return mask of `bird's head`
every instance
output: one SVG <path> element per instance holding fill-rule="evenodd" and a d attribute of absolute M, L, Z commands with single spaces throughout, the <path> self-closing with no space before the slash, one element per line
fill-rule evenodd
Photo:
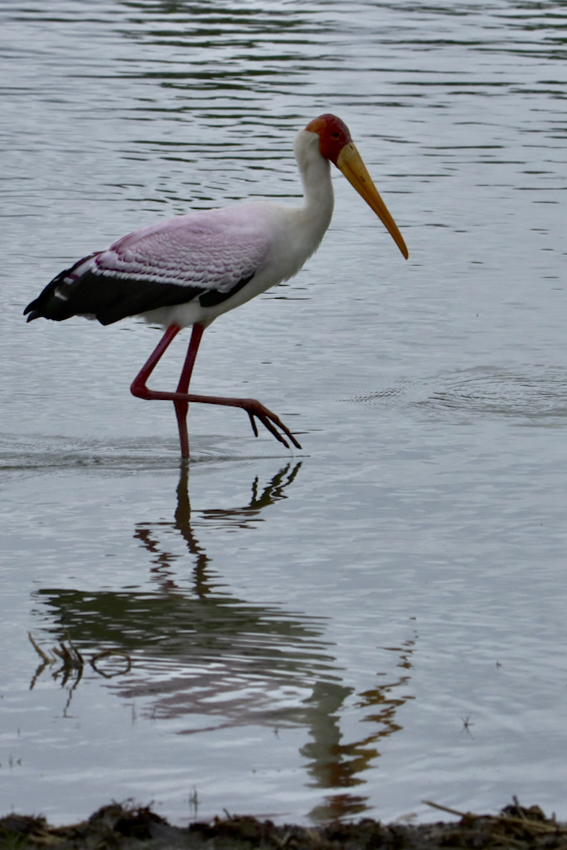
<path fill-rule="evenodd" d="M 352 140 L 349 129 L 341 119 L 332 114 L 323 114 L 309 123 L 305 129 L 319 136 L 319 149 L 322 155 L 338 167 L 353 186 L 378 216 L 385 226 L 398 246 L 404 257 L 408 259 L 408 252 L 404 239 L 376 188 Z"/>

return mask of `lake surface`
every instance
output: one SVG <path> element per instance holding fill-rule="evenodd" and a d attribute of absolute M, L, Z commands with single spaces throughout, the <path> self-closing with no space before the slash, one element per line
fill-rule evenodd
<path fill-rule="evenodd" d="M 331 2 L 156 2 L 3 0 L 0 16 L 2 290 L 0 395 L 1 531 L 0 809 L 45 814 L 53 823 L 82 818 L 110 800 L 136 799 L 179 824 L 229 811 L 308 823 L 334 817 L 439 819 L 424 798 L 459 809 L 496 811 L 515 795 L 565 819 L 567 770 L 567 367 L 565 277 L 567 7 L 558 2 Z M 132 399 L 128 386 L 159 338 L 157 331 L 133 319 L 106 328 L 83 320 L 26 325 L 21 310 L 62 267 L 137 227 L 187 211 L 262 196 L 298 204 L 301 191 L 292 152 L 293 135 L 320 112 L 342 116 L 410 247 L 409 262 L 339 172 L 335 172 L 336 212 L 326 240 L 298 277 L 217 321 L 205 335 L 193 382 L 195 392 L 259 397 L 298 434 L 304 451 L 289 453 L 264 430 L 256 440 L 242 411 L 193 406 L 190 412 L 191 464 L 181 468 L 173 406 Z M 157 388 L 175 386 L 189 333 L 175 342 L 151 382 Z M 61 641 L 82 653 L 84 668 L 43 663 L 27 632 L 48 657 Z"/>

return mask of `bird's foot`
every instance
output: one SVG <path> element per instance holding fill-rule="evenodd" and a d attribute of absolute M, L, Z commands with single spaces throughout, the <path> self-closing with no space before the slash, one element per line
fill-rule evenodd
<path fill-rule="evenodd" d="M 291 448 L 285 437 L 297 448 L 301 450 L 301 446 L 291 432 L 279 418 L 279 417 L 258 401 L 254 399 L 240 399 L 239 404 L 248 414 L 253 431 L 256 437 L 258 437 L 258 431 L 255 419 L 256 417 L 272 435 L 287 448 Z M 286 436 L 284 437 L 280 431 Z"/>

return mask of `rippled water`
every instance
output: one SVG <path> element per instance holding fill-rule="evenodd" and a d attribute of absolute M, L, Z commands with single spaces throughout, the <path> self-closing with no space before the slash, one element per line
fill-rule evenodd
<path fill-rule="evenodd" d="M 566 10 L 560 3 L 270 2 L 78 2 L 4 2 L 0 11 L 1 162 L 3 285 L 0 456 L 2 471 L 0 777 L 2 809 L 44 813 L 54 822 L 84 816 L 111 799 L 136 798 L 177 822 L 231 811 L 303 821 L 359 815 L 436 819 L 423 798 L 458 808 L 495 810 L 516 795 L 565 819 L 566 602 L 567 358 L 565 342 Z M 337 171 L 335 218 L 323 246 L 298 277 L 221 319 L 206 333 L 193 384 L 198 391 L 259 397 L 299 433 L 305 451 L 292 457 L 265 433 L 256 441 L 242 412 L 193 408 L 190 414 L 192 458 L 189 475 L 179 467 L 175 420 L 170 406 L 133 400 L 128 385 L 157 340 L 156 332 L 132 319 L 106 329 L 83 320 L 25 325 L 21 310 L 61 267 L 136 227 L 174 214 L 260 196 L 297 201 L 301 192 L 291 151 L 295 132 L 324 110 L 344 117 L 409 246 L 408 263 Z M 154 377 L 156 387 L 175 384 L 186 340 L 180 339 Z M 83 656 L 66 670 L 53 651 L 61 641 Z M 28 639 L 28 631 L 47 657 L 43 661 Z"/>

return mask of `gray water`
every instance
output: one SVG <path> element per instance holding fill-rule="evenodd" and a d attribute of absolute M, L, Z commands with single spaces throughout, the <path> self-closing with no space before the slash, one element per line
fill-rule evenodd
<path fill-rule="evenodd" d="M 84 817 L 112 799 L 149 803 L 177 824 L 227 811 L 304 822 L 351 816 L 439 818 L 423 799 L 462 809 L 495 811 L 516 796 L 567 819 L 567 681 L 567 347 L 565 343 L 565 252 L 567 8 L 559 2 L 328 2 L 156 2 L 3 0 L 0 15 L 2 262 L 1 366 L 0 809 L 43 813 L 56 823 Z M 256 440 L 242 411 L 193 406 L 190 412 L 192 457 L 188 475 L 181 469 L 172 406 L 132 399 L 128 385 L 158 340 L 158 332 L 132 319 L 107 328 L 82 320 L 26 325 L 21 310 L 59 270 L 130 230 L 185 211 L 259 197 L 299 202 L 300 186 L 291 150 L 295 131 L 326 110 L 342 116 L 409 245 L 407 264 L 381 225 L 337 171 L 335 216 L 323 246 L 298 277 L 217 321 L 205 335 L 194 378 L 194 391 L 259 397 L 298 434 L 304 451 L 291 454 L 264 432 Z M 85 661 L 82 669 L 42 663 L 27 634 L 47 653 L 70 639 Z M 156 388 L 175 386 L 188 334 L 179 337 L 151 381 Z"/>

